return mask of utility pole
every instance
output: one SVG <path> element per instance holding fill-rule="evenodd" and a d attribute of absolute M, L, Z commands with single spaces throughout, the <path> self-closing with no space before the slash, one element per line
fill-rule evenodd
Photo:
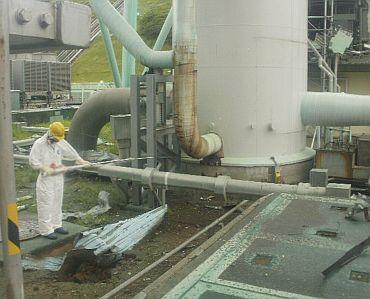
<path fill-rule="evenodd" d="M 0 0 L 0 214 L 2 239 L 3 259 L 3 271 L 5 279 L 5 289 L 0 291 L 0 297 L 10 299 L 24 299 L 23 281 L 23 277 L 21 261 L 21 254 L 19 238 L 18 221 L 18 215 L 16 201 L 15 176 L 12 141 L 12 127 L 10 95 L 10 87 L 9 42 L 9 24 L 8 20 L 9 8 L 9 0 Z"/>

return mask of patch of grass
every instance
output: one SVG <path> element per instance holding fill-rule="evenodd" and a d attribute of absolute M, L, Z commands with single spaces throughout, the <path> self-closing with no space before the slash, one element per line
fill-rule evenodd
<path fill-rule="evenodd" d="M 21 140 L 29 138 L 36 134 L 33 132 L 27 132 L 23 130 L 18 126 L 17 125 L 13 125 L 12 130 L 13 128 L 13 140 Z M 36 127 L 49 127 L 51 123 L 49 122 L 44 122 L 46 123 L 41 123 L 33 125 Z M 61 121 L 65 127 L 70 127 L 71 123 L 71 120 L 67 119 L 62 121 Z"/>
<path fill-rule="evenodd" d="M 116 142 L 113 138 L 112 135 L 112 128 L 110 123 L 107 123 L 102 129 L 99 135 L 99 138 L 108 143 L 110 144 L 108 145 L 104 144 L 96 146 L 99 151 L 101 151 L 107 152 L 118 155 L 118 150 Z M 13 126 L 13 140 L 20 140 L 30 138 L 36 133 L 29 132 L 26 132 L 22 130 L 18 127 L 14 125 Z M 48 127 L 50 126 L 50 122 L 44 122 L 46 123 L 41 123 L 33 125 L 36 127 Z M 70 127 L 71 123 L 71 119 L 66 119 L 62 121 L 61 121 L 65 127 Z"/>
<path fill-rule="evenodd" d="M 13 141 L 20 140 L 31 138 L 34 133 L 30 132 L 26 132 L 22 130 L 19 126 L 15 125 L 12 126 L 13 132 Z"/>
<path fill-rule="evenodd" d="M 17 167 L 15 168 L 16 182 L 16 186 L 17 190 L 23 188 L 29 188 L 31 184 L 35 183 L 38 175 L 38 172 L 27 166 L 23 166 L 21 167 Z"/>
<path fill-rule="evenodd" d="M 119 191 L 111 182 L 102 180 L 99 178 L 95 178 L 77 177 L 77 176 L 65 184 L 64 201 L 63 210 L 70 212 L 85 212 L 98 204 L 98 196 L 100 191 L 105 191 L 110 193 L 109 201 L 113 211 L 97 216 L 86 216 L 80 219 L 76 219 L 74 222 L 78 224 L 90 227 L 97 226 L 111 222 L 117 217 L 115 211 L 122 209 L 123 205 L 122 197 Z"/>
<path fill-rule="evenodd" d="M 87 48 L 72 66 L 72 80 L 74 83 L 93 82 L 98 82 L 102 81 L 109 82 L 113 81 L 113 77 L 106 56 L 103 40 L 100 35 L 92 44 L 88 50 Z M 139 0 L 138 32 L 149 47 L 153 46 L 171 6 L 172 0 Z M 113 36 L 112 40 L 119 68 L 122 69 L 122 46 Z M 142 65 L 137 63 L 136 69 L 137 73 L 141 73 L 143 69 Z M 164 49 L 168 49 L 171 48 L 170 37 Z M 75 1 L 76 2 L 86 4 L 87 1 L 83 0 Z"/>
<path fill-rule="evenodd" d="M 70 127 L 72 120 L 70 119 L 65 119 L 61 121 L 60 121 L 64 126 L 68 128 L 69 127 Z M 45 123 L 40 123 L 33 125 L 36 127 L 46 127 L 48 128 L 50 126 L 51 122 L 43 122 Z"/>
<path fill-rule="evenodd" d="M 107 152 L 118 155 L 118 149 L 116 141 L 113 139 L 112 134 L 112 128 L 110 123 L 107 123 L 102 129 L 99 135 L 99 138 L 108 143 L 110 143 L 108 145 L 106 144 L 98 145 L 97 148 L 98 151 L 102 151 Z"/>
<path fill-rule="evenodd" d="M 74 223 L 89 227 L 94 227 L 115 222 L 127 217 L 126 212 L 122 211 L 124 204 L 122 196 L 118 189 L 109 181 L 98 178 L 85 177 L 74 174 L 71 178 L 67 176 L 64 191 L 63 212 L 85 212 L 98 204 L 98 195 L 100 191 L 105 191 L 111 194 L 109 200 L 112 210 L 104 214 L 96 216 L 87 216 L 73 221 Z M 38 173 L 27 166 L 22 166 L 15 169 L 16 175 L 16 188 L 19 196 L 29 195 L 33 195 L 35 191 L 35 184 L 37 179 Z M 23 201 L 21 204 L 25 204 L 30 212 L 35 213 L 37 212 L 36 205 L 36 198 Z"/>

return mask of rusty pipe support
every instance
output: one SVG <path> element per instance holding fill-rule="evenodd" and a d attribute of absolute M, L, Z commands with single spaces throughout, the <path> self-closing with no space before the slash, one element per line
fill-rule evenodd
<path fill-rule="evenodd" d="M 197 66 L 196 53 L 197 43 L 195 23 L 195 0 L 173 0 L 174 15 L 173 38 L 173 47 L 175 54 L 174 96 L 175 118 L 174 118 L 177 136 L 184 152 L 194 158 L 200 159 L 220 152 L 222 147 L 222 140 L 217 134 L 213 133 L 201 136 L 198 124 L 197 101 Z"/>

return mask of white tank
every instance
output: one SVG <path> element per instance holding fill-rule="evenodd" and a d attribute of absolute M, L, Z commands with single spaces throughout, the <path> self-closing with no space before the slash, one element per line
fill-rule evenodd
<path fill-rule="evenodd" d="M 306 137 L 300 114 L 300 99 L 303 93 L 307 91 L 307 0 L 197 0 L 198 68 L 198 92 L 199 120 L 202 133 L 216 132 L 223 138 L 225 158 L 222 162 L 237 165 L 265 165 L 271 162 L 271 157 L 276 157 L 278 163 L 289 164 L 312 159 L 314 152 L 306 149 Z"/>

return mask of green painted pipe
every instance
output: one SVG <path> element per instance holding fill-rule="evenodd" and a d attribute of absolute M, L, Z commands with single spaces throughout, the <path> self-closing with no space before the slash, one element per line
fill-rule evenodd
<path fill-rule="evenodd" d="M 173 24 L 173 9 L 172 6 L 168 14 L 161 30 L 159 34 L 155 44 L 153 48 L 154 51 L 162 50 L 163 47 L 172 28 Z M 150 68 L 146 67 L 145 68 L 142 74 L 144 75 L 149 69 Z"/>
<path fill-rule="evenodd" d="M 112 42 L 109 31 L 106 25 L 99 19 L 100 28 L 102 34 L 106 52 L 107 58 L 109 62 L 112 72 L 116 88 L 118 88 L 122 87 L 122 84 L 119 70 Z"/>
<path fill-rule="evenodd" d="M 90 0 L 91 6 L 97 16 L 101 18 L 104 23 L 116 37 L 136 59 L 146 66 L 154 68 L 173 68 L 173 61 L 174 51 L 155 51 L 148 47 L 136 31 L 130 26 L 126 20 L 114 7 L 108 0 Z"/>
<path fill-rule="evenodd" d="M 122 85 L 127 88 L 130 87 L 130 80 L 132 74 L 133 76 L 136 72 L 136 61 L 134 57 L 123 47 L 122 52 Z M 132 27 L 132 28 L 136 30 L 137 26 L 138 0 L 126 0 L 124 7 L 124 15 L 127 21 Z"/>

